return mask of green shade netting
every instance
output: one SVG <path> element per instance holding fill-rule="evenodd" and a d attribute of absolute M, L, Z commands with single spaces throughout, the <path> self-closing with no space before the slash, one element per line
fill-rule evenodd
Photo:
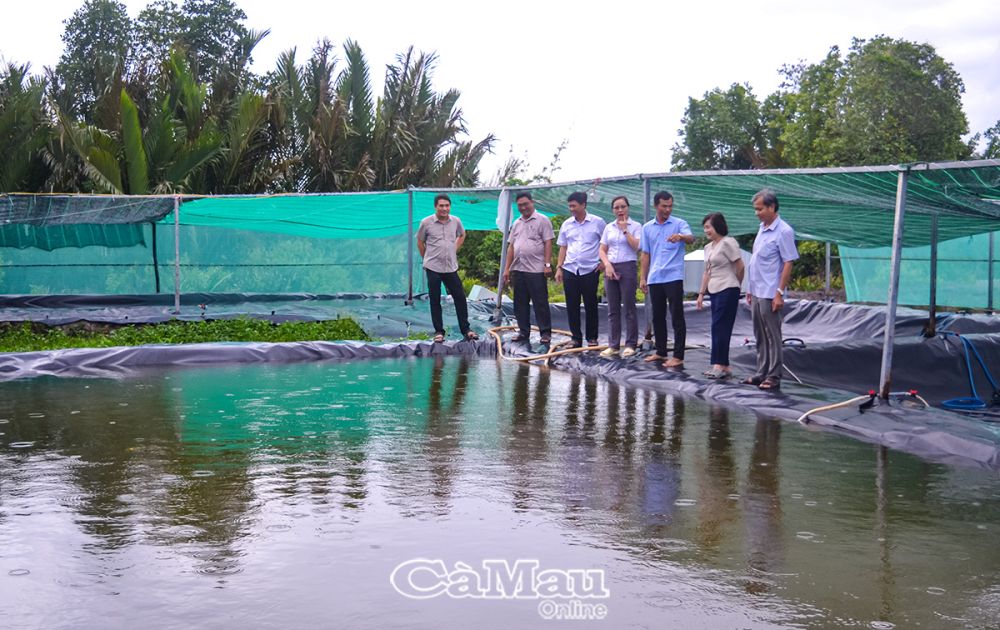
<path fill-rule="evenodd" d="M 992 280 L 994 296 L 999 296 L 996 278 L 998 267 L 993 261 L 993 275 L 990 274 L 991 259 L 990 248 L 997 237 L 996 233 L 962 237 L 938 243 L 936 304 L 967 308 L 990 308 L 990 284 Z M 891 265 L 891 248 L 854 248 L 841 246 L 839 250 L 848 302 L 884 303 L 887 298 Z M 930 303 L 930 246 L 903 247 L 900 268 L 899 304 L 924 307 Z"/>
<path fill-rule="evenodd" d="M 287 195 L 267 197 L 225 197 L 197 199 L 182 204 L 180 221 L 182 225 L 216 227 L 269 232 L 327 239 L 378 239 L 408 233 L 410 195 L 407 191 L 334 195 Z M 461 218 L 467 230 L 496 229 L 497 193 L 487 192 L 482 194 L 451 193 L 452 213 Z M 434 192 L 413 191 L 413 220 L 416 225 L 421 219 L 434 213 Z M 162 221 L 169 224 L 173 218 L 167 217 Z"/>
<path fill-rule="evenodd" d="M 411 274 L 415 293 L 423 292 L 424 275 L 416 252 L 410 260 L 411 236 L 420 220 L 434 212 L 435 190 L 334 194 L 187 198 L 180 206 L 180 259 L 182 292 L 335 293 L 400 293 L 408 291 Z M 175 198 L 50 195 L 0 195 L 0 293 L 148 293 L 155 290 L 154 269 L 158 267 L 163 291 L 173 291 Z M 708 212 L 724 212 L 733 235 L 756 233 L 759 225 L 751 206 L 751 196 L 766 186 L 778 193 L 781 216 L 795 228 L 798 238 L 827 241 L 854 248 L 886 247 L 891 245 L 899 166 L 858 168 L 669 173 L 647 177 L 631 176 L 530 187 L 538 210 L 547 214 L 566 214 L 566 197 L 575 190 L 587 193 L 589 211 L 610 220 L 610 202 L 616 195 L 627 195 L 637 221 L 653 213 L 644 206 L 644 191 L 670 190 L 675 198 L 675 214 L 687 220 L 697 234 L 702 219 Z M 913 248 L 930 242 L 931 215 L 937 214 L 939 240 L 947 241 L 995 231 L 1000 225 L 1000 160 L 912 167 L 909 178 L 904 244 Z M 469 230 L 496 230 L 500 188 L 448 190 L 453 212 Z"/>

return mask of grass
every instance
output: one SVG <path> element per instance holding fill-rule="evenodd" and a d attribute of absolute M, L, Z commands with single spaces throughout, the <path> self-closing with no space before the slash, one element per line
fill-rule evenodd
<path fill-rule="evenodd" d="M 62 327 L 53 327 L 35 322 L 15 323 L 0 323 L 0 352 L 23 352 L 72 348 L 94 348 L 156 344 L 176 344 L 214 342 L 272 342 L 358 340 L 372 340 L 352 318 L 318 322 L 288 322 L 276 324 L 266 320 L 241 318 L 228 320 L 190 321 L 172 320 L 164 323 L 119 325 L 82 322 Z"/>

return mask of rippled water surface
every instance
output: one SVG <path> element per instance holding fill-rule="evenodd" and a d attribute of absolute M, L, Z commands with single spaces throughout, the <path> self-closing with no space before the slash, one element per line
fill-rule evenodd
<path fill-rule="evenodd" d="M 41 378 L 0 384 L 0 628 L 474 628 L 578 627 L 717 628 L 826 627 L 889 628 L 997 627 L 1000 613 L 1000 484 L 995 473 L 927 463 L 910 456 L 705 402 L 642 391 L 539 368 L 453 358 L 149 371 L 122 380 Z M 469 592 L 470 576 L 490 577 L 483 563 L 533 561 L 540 571 L 595 570 L 605 589 L 555 599 L 526 587 L 519 599 L 450 596 L 437 587 L 452 579 L 452 595 Z M 397 592 L 403 573 L 429 597 L 414 600 Z M 415 559 L 442 562 L 412 573 L 393 569 Z M 604 617 L 585 621 L 546 620 L 557 603 L 563 615 Z"/>

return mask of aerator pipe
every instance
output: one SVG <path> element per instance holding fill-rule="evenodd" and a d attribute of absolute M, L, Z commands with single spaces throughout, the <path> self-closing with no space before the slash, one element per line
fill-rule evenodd
<path fill-rule="evenodd" d="M 842 402 L 821 406 L 805 412 L 796 421 L 801 424 L 807 424 L 809 416 L 815 413 L 846 407 L 859 402 L 871 400 L 871 396 L 867 395 L 861 395 Z"/>

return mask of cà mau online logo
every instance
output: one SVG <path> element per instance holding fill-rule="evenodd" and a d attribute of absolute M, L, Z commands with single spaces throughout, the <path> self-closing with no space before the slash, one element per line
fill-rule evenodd
<path fill-rule="evenodd" d="M 429 599 L 441 596 L 456 598 L 485 599 L 605 599 L 610 597 L 603 569 L 541 569 L 538 559 L 519 559 L 512 564 L 504 559 L 485 559 L 478 568 L 463 562 L 456 562 L 451 568 L 441 559 L 416 558 L 399 564 L 390 575 L 390 583 L 399 594 L 412 599 Z"/>

